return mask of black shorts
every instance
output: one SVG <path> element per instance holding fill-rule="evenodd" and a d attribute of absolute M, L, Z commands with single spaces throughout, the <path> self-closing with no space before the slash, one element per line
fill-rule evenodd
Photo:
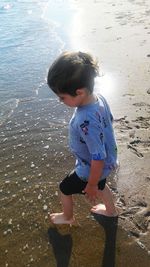
<path fill-rule="evenodd" d="M 87 184 L 88 183 L 80 179 L 77 175 L 75 171 L 73 171 L 67 175 L 60 183 L 59 187 L 61 192 L 66 195 L 79 194 L 85 194 L 82 191 L 84 190 Z M 99 190 L 103 190 L 105 188 L 106 180 L 107 179 L 104 179 L 98 183 L 98 186 Z"/>

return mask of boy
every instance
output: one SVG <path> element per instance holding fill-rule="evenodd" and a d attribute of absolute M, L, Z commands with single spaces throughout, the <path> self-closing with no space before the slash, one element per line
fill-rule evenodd
<path fill-rule="evenodd" d="M 106 182 L 106 178 L 117 166 L 117 148 L 112 125 L 113 118 L 108 105 L 104 97 L 95 95 L 93 92 L 94 84 L 94 79 L 98 74 L 98 63 L 90 54 L 79 52 L 64 52 L 57 58 L 49 69 L 47 81 L 49 86 L 64 104 L 70 107 L 76 107 L 75 111 L 70 121 L 69 128 L 69 143 L 71 151 L 75 156 L 76 159 L 75 168 L 72 172 L 68 174 L 60 184 L 62 211 L 61 213 L 54 213 L 50 215 L 51 221 L 55 224 L 72 224 L 76 222 L 73 213 L 73 194 L 85 194 L 85 196 L 93 205 L 98 197 L 101 199 L 103 203 L 92 207 L 91 211 L 94 213 L 101 214 L 105 216 L 117 216 L 117 210 L 113 201 L 113 196 Z"/>

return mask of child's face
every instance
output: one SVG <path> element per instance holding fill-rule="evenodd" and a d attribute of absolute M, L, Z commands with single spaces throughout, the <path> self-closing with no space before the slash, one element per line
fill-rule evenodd
<path fill-rule="evenodd" d="M 77 107 L 81 105 L 82 105 L 82 97 L 81 99 L 80 95 L 72 96 L 68 94 L 58 94 L 59 100 L 65 104 L 66 105 L 70 107 Z"/>

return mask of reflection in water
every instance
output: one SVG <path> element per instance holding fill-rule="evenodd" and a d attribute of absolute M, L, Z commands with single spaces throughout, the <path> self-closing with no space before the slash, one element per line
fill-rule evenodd
<path fill-rule="evenodd" d="M 104 74 L 101 76 L 96 78 L 95 81 L 95 91 L 96 93 L 100 93 L 107 98 L 107 97 L 112 96 L 113 96 L 114 91 L 116 87 L 115 79 L 114 79 L 113 75 L 112 75 L 109 73 L 105 74 Z"/>
<path fill-rule="evenodd" d="M 96 214 L 93 214 L 94 218 L 97 220 L 100 225 L 102 225 L 105 231 L 105 246 L 103 258 L 102 265 L 101 267 L 107 267 L 112 266 L 110 267 L 115 267 L 115 263 L 116 245 L 116 239 L 118 223 L 118 217 L 107 217 Z"/>
<path fill-rule="evenodd" d="M 57 267 L 68 267 L 72 249 L 72 239 L 70 235 L 69 234 L 63 235 L 58 232 L 57 228 L 52 228 L 51 226 L 48 231 L 49 242 L 50 242 L 53 248 L 53 249 L 57 264 Z"/>

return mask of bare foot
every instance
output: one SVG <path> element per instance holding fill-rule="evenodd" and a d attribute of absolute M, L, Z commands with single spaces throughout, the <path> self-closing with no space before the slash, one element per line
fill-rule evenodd
<path fill-rule="evenodd" d="M 105 205 L 103 204 L 99 204 L 97 205 L 92 207 L 91 212 L 102 215 L 109 217 L 114 217 L 118 216 L 118 214 L 117 209 L 115 212 L 111 213 L 107 211 Z"/>
<path fill-rule="evenodd" d="M 52 223 L 57 224 L 68 224 L 72 225 L 75 224 L 75 219 L 74 218 L 67 220 L 64 215 L 63 213 L 52 213 L 54 214 L 50 214 L 50 219 Z"/>

